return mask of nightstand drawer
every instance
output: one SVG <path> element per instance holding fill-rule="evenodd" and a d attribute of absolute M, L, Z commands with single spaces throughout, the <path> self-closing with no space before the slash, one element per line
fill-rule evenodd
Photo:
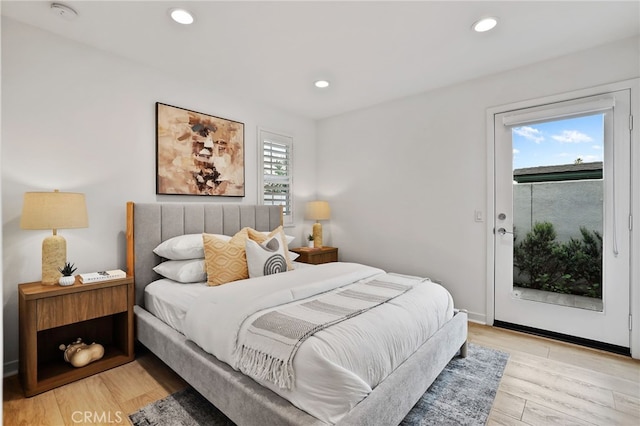
<path fill-rule="evenodd" d="M 334 262 L 338 262 L 338 248 L 325 246 L 321 248 L 292 248 L 289 250 L 300 255 L 295 261 L 317 265 L 320 264 Z"/>
<path fill-rule="evenodd" d="M 110 287 L 46 298 L 37 300 L 36 314 L 38 331 L 114 314 L 127 311 L 127 284 Z"/>
<path fill-rule="evenodd" d="M 324 253 L 320 253 L 316 255 L 308 256 L 307 261 L 307 263 L 314 264 L 321 264 L 333 262 L 337 262 L 337 251 L 333 251 L 335 252 Z"/>

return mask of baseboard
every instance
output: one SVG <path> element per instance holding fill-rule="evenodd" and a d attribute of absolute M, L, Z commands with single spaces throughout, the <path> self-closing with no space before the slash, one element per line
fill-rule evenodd
<path fill-rule="evenodd" d="M 486 315 L 469 311 L 468 312 L 468 320 L 472 322 L 482 324 L 486 324 Z"/>
<path fill-rule="evenodd" d="M 515 324 L 501 321 L 495 320 L 493 325 L 496 327 L 502 328 L 548 338 L 596 349 L 627 356 L 631 356 L 630 348 L 623 347 L 587 339 L 568 335 Z"/>
<path fill-rule="evenodd" d="M 3 368 L 3 376 L 4 378 L 18 374 L 19 361 L 17 360 L 16 360 L 4 363 Z"/>

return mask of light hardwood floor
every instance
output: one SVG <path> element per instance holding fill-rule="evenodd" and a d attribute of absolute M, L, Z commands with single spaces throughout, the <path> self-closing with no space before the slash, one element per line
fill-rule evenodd
<path fill-rule="evenodd" d="M 506 330 L 469 323 L 469 340 L 473 343 L 508 352 L 510 356 L 487 425 L 592 425 L 606 426 L 623 425 L 640 425 L 640 362 L 626 357 Z M 130 424 L 127 415 L 150 403 L 185 387 L 187 384 L 150 353 L 144 353 L 133 362 L 30 398 L 24 398 L 16 375 L 4 380 L 3 424 L 7 426 L 21 425 L 30 426 L 40 425 L 69 426 L 86 424 L 123 425 Z"/>

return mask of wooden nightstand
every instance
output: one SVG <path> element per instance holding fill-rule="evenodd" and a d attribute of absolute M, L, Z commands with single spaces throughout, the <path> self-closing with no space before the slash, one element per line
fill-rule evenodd
<path fill-rule="evenodd" d="M 133 304 L 134 300 L 134 277 L 127 278 L 90 284 L 80 284 L 77 280 L 72 286 L 44 285 L 39 282 L 19 284 L 19 372 L 26 396 L 31 396 L 134 360 Z M 79 337 L 87 344 L 95 342 L 104 346 L 105 350 L 104 357 L 83 367 L 77 368 L 64 361 L 63 352 L 59 348 L 60 344 L 69 344 Z"/>
<path fill-rule="evenodd" d="M 309 248 L 303 247 L 290 249 L 290 251 L 294 252 L 300 255 L 295 261 L 302 262 L 312 264 L 320 264 L 338 261 L 338 248 L 325 246 L 321 248 Z"/>

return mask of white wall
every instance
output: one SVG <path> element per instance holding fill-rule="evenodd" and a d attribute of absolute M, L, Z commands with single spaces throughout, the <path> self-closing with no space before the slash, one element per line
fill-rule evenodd
<path fill-rule="evenodd" d="M 257 202 L 257 127 L 261 126 L 294 136 L 294 156 L 296 228 L 286 230 L 299 238 L 295 243 L 302 244 L 302 214 L 305 203 L 316 191 L 315 148 L 316 127 L 313 121 L 288 114 L 270 107 L 217 94 L 214 88 L 193 84 L 28 26 L 2 18 L 2 176 L 4 343 L 5 370 L 17 369 L 18 345 L 17 283 L 40 280 L 41 274 L 41 242 L 48 232 L 20 230 L 19 225 L 24 191 L 55 190 L 85 192 L 90 228 L 59 231 L 67 240 L 68 260 L 77 264 L 79 273 L 114 268 L 125 269 L 125 201 L 148 202 L 162 201 L 225 202 L 253 204 Z M 155 105 L 157 101 L 243 122 L 245 126 L 245 166 L 246 196 L 242 198 L 205 199 L 197 197 L 155 195 Z"/>
<path fill-rule="evenodd" d="M 318 123 L 318 196 L 331 202 L 332 217 L 325 227 L 331 244 L 339 247 L 341 260 L 363 262 L 394 271 L 427 276 L 443 281 L 452 294 L 458 307 L 468 309 L 472 319 L 484 321 L 486 316 L 487 256 L 487 223 L 474 222 L 474 210 L 487 211 L 487 169 L 486 110 L 490 107 L 581 89 L 640 76 L 640 39 L 634 38 L 537 64 L 323 120 Z"/>
<path fill-rule="evenodd" d="M 394 271 L 430 276 L 443 281 L 452 292 L 458 306 L 470 310 L 472 318 L 484 321 L 486 306 L 486 223 L 474 223 L 474 210 L 487 211 L 486 109 L 490 107 L 584 88 L 640 76 L 640 40 L 633 39 L 331 118 L 316 123 L 272 108 L 216 93 L 214 89 L 194 84 L 3 18 L 2 25 L 2 231 L 4 359 L 10 369 L 17 369 L 17 283 L 39 280 L 41 241 L 48 233 L 18 229 L 24 191 L 61 189 L 86 193 L 90 228 L 59 231 L 68 242 L 68 259 L 79 266 L 80 272 L 125 267 L 125 201 L 201 201 L 199 197 L 155 196 L 155 126 L 154 103 L 158 101 L 239 121 L 245 123 L 246 198 L 211 201 L 253 203 L 257 200 L 256 130 L 258 126 L 291 134 L 295 139 L 294 155 L 296 228 L 287 231 L 301 238 L 310 226 L 302 221 L 303 203 L 317 195 L 331 202 L 332 220 L 324 224 L 327 243 L 340 247 L 340 260 L 364 262 Z"/>

